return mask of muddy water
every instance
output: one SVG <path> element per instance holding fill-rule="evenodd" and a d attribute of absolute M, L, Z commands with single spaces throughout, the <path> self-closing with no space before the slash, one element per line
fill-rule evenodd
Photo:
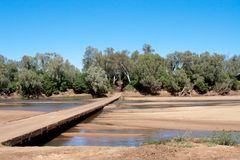
<path fill-rule="evenodd" d="M 1 100 L 0 103 L 0 110 L 16 110 L 33 111 L 46 112 L 50 112 L 64 109 L 73 107 L 80 106 L 84 104 L 90 103 L 92 100 L 92 98 L 88 96 L 80 96 L 82 97 L 68 98 L 55 98 L 49 99 L 43 100 L 45 99 L 37 100 Z"/>
<path fill-rule="evenodd" d="M 193 137 L 212 136 L 217 134 L 221 132 L 201 131 L 177 130 L 173 130 L 159 129 L 148 127 L 139 126 L 137 122 L 141 123 L 144 122 L 144 119 L 138 119 L 134 117 L 129 117 L 125 114 L 134 113 L 131 115 L 141 114 L 146 115 L 144 114 L 155 112 L 160 112 L 164 109 L 168 108 L 183 107 L 188 107 L 209 106 L 213 107 L 221 105 L 226 105 L 230 104 L 234 106 L 240 104 L 240 100 L 223 101 L 221 100 L 217 101 L 215 100 L 213 101 L 164 101 L 160 101 L 162 102 L 155 101 L 152 104 L 147 101 L 118 101 L 108 106 L 100 113 L 91 117 L 83 122 L 63 133 L 51 141 L 45 144 L 45 146 L 138 146 L 147 141 L 152 140 L 167 139 L 180 136 Z M 126 122 L 132 122 L 136 122 L 136 125 L 130 125 Z M 161 123 L 161 121 L 156 121 L 156 123 Z M 151 119 L 151 117 L 147 117 L 146 119 Z"/>

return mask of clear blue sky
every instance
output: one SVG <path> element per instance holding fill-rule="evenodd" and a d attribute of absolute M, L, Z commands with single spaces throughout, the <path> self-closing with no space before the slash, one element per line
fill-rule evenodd
<path fill-rule="evenodd" d="M 176 51 L 181 51 L 190 50 L 199 53 L 207 50 L 211 52 L 218 52 L 227 55 L 240 54 L 240 0 L 139 0 L 0 0 L 0 53 L 8 58 L 18 60 L 25 54 L 30 55 L 34 55 L 38 52 L 56 52 L 68 59 L 75 65 L 80 68 L 84 51 L 86 47 L 90 45 L 103 50 L 107 47 L 114 47 L 116 50 L 127 49 L 131 51 L 138 49 L 140 51 L 144 43 L 150 43 L 160 55 L 164 56 L 169 53 Z"/>

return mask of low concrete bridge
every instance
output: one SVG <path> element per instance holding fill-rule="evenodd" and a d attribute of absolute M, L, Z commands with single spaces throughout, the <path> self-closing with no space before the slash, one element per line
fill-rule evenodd
<path fill-rule="evenodd" d="M 45 142 L 53 138 L 73 126 L 85 119 L 91 115 L 103 109 L 107 105 L 119 99 L 122 94 L 118 93 L 108 98 L 104 98 L 101 100 L 88 104 L 77 107 L 62 110 L 48 113 L 28 118 L 16 121 L 10 122 L 4 125 L 5 126 L 0 126 L 0 143 L 4 145 L 14 146 L 17 145 L 27 145 L 40 144 Z"/>

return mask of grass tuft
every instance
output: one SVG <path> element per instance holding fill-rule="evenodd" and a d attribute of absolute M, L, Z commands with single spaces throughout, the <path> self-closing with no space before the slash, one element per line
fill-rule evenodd
<path fill-rule="evenodd" d="M 165 140 L 167 139 L 163 140 L 149 140 L 143 143 L 144 144 L 153 144 L 157 145 L 161 144 L 165 145 L 167 143 L 171 141 L 169 140 Z"/>

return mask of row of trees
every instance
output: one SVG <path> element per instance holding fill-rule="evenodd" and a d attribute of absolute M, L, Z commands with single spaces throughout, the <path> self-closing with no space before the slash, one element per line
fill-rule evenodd
<path fill-rule="evenodd" d="M 90 93 L 95 96 L 101 96 L 117 87 L 120 89 L 136 89 L 145 94 L 158 94 L 160 90 L 165 89 L 173 95 L 184 95 L 191 94 L 193 89 L 200 94 L 204 94 L 210 91 L 215 91 L 220 94 L 226 94 L 231 90 L 240 90 L 240 82 L 238 78 L 240 75 L 240 55 L 227 59 L 222 54 L 211 54 L 207 52 L 200 54 L 196 54 L 189 51 L 183 52 L 176 52 L 168 55 L 164 58 L 157 54 L 149 44 L 145 44 L 141 53 L 137 50 L 132 53 L 126 50 L 116 51 L 112 48 L 107 48 L 104 52 L 92 47 L 87 47 L 83 59 L 83 68 L 82 72 L 58 54 L 52 53 L 38 54 L 34 57 L 28 56 L 23 56 L 21 61 L 17 61 L 9 60 L 0 55 L 0 95 L 9 95 L 14 92 L 19 92 L 22 96 L 30 98 L 35 98 L 43 95 L 50 96 L 69 89 L 73 89 L 77 93 Z"/>
<path fill-rule="evenodd" d="M 89 67 L 93 66 L 97 66 L 105 71 L 110 83 L 112 87 L 121 84 L 126 88 L 134 88 L 145 94 L 158 94 L 160 90 L 165 89 L 173 95 L 186 95 L 191 94 L 193 90 L 194 90 L 200 94 L 204 94 L 210 91 L 215 91 L 220 95 L 226 94 L 231 90 L 240 90 L 240 81 L 236 78 L 240 73 L 240 56 L 234 56 L 230 59 L 226 59 L 225 56 L 217 53 L 211 54 L 207 52 L 200 54 L 193 53 L 189 51 L 183 52 L 177 52 L 167 55 L 165 59 L 155 52 L 151 45 L 145 44 L 142 49 L 142 53 L 135 51 L 131 53 L 126 50 L 116 51 L 112 48 L 108 48 L 103 52 L 102 52 L 95 48 L 91 47 L 86 48 L 86 49 L 83 61 L 84 66 L 84 70 L 88 70 Z"/>
<path fill-rule="evenodd" d="M 70 64 L 68 60 L 64 60 L 60 55 L 53 53 L 47 53 L 43 54 L 38 54 L 34 57 L 28 56 L 23 56 L 20 62 L 9 60 L 2 56 L 0 56 L 0 91 L 1 95 L 9 95 L 14 92 L 19 92 L 23 97 L 32 98 L 36 98 L 43 95 L 50 96 L 53 94 L 57 94 L 60 92 L 66 91 L 68 89 L 73 89 L 77 93 L 88 92 L 94 95 L 99 95 L 103 94 L 107 92 L 107 88 L 102 88 L 97 86 L 106 86 L 107 77 L 105 77 L 105 72 L 96 67 L 91 67 L 87 72 L 81 73 L 79 69 Z M 101 74 L 103 75 L 94 75 L 97 73 Z M 100 78 L 103 77 L 103 79 Z"/>

